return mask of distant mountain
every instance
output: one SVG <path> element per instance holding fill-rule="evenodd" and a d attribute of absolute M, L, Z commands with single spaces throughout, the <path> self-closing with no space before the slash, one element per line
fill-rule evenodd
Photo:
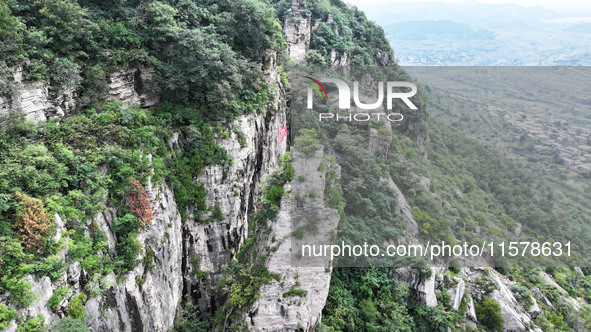
<path fill-rule="evenodd" d="M 519 20 L 523 22 L 549 20 L 561 18 L 562 16 L 554 11 L 540 6 L 531 6 L 529 7 L 512 4 L 492 4 L 460 3 L 460 4 L 437 2 L 413 3 L 392 1 L 388 3 L 377 5 L 359 5 L 371 19 L 383 26 L 397 22 L 424 20 L 450 20 L 461 23 L 484 25 L 506 20 Z"/>
<path fill-rule="evenodd" d="M 446 3 L 442 2 L 416 3 L 406 3 L 394 1 L 378 5 L 359 4 L 360 8 L 369 13 L 369 18 L 382 25 L 401 65 L 481 65 L 485 66 L 496 65 L 508 66 L 537 65 L 568 65 L 577 66 L 591 64 L 591 41 L 588 37 L 591 32 L 591 22 L 583 23 L 587 17 L 591 17 L 591 11 L 582 7 L 578 13 L 552 10 L 539 6 L 523 6 L 511 4 Z"/>
<path fill-rule="evenodd" d="M 495 33 L 487 29 L 480 28 L 474 30 L 470 25 L 463 23 L 459 23 L 448 20 L 433 21 L 425 20 L 416 21 L 398 22 L 384 27 L 385 32 L 391 37 L 403 40 L 424 40 L 431 39 L 435 37 L 452 37 L 459 40 L 491 40 L 495 38 Z"/>

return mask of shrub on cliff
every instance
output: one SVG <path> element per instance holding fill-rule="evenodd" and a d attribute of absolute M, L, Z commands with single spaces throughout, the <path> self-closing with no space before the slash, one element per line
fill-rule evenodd
<path fill-rule="evenodd" d="M 476 309 L 477 318 L 479 323 L 490 331 L 496 331 L 503 332 L 504 320 L 501 314 L 501 308 L 499 303 L 494 299 L 484 296 L 481 302 L 477 304 Z"/>
<path fill-rule="evenodd" d="M 131 188 L 125 200 L 129 207 L 131 213 L 132 213 L 137 217 L 137 221 L 140 227 L 144 227 L 148 224 L 153 220 L 153 215 L 152 210 L 150 205 L 150 201 L 147 196 L 147 192 L 143 188 L 142 184 L 137 180 L 132 178 L 130 181 Z"/>
<path fill-rule="evenodd" d="M 46 213 L 43 204 L 40 200 L 32 198 L 20 192 L 16 192 L 15 194 L 19 201 L 17 210 L 15 214 L 13 227 L 14 231 L 20 235 L 20 243 L 28 250 L 41 249 L 44 244 L 44 238 L 47 234 L 52 224 L 52 218 L 50 214 Z"/>
<path fill-rule="evenodd" d="M 59 322 L 59 323 L 49 329 L 52 332 L 88 332 L 92 331 L 80 320 L 69 317 L 63 317 Z"/>

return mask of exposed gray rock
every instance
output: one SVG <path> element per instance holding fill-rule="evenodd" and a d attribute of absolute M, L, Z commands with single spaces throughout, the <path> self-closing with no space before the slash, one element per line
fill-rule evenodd
<path fill-rule="evenodd" d="M 534 319 L 542 312 L 540 308 L 537 303 L 536 299 L 532 297 L 531 299 L 533 303 L 529 309 L 527 311 L 531 318 L 532 319 Z"/>
<path fill-rule="evenodd" d="M 391 126 L 389 121 L 380 121 L 382 128 L 376 129 L 368 126 L 368 147 L 371 152 L 378 158 L 387 159 L 389 150 L 393 139 Z"/>
<path fill-rule="evenodd" d="M 46 114 L 53 106 L 49 101 L 49 95 L 48 84 L 41 82 L 26 82 L 28 83 L 17 82 L 17 90 L 12 95 L 0 97 L 0 115 L 4 115 L 8 114 L 10 110 L 14 110 L 24 115 L 26 119 L 38 122 L 39 121 L 44 121 L 47 119 Z"/>
<path fill-rule="evenodd" d="M 352 61 L 352 56 L 351 58 L 349 52 L 338 52 L 334 49 L 333 49 L 330 54 L 331 66 L 335 68 L 348 68 L 350 65 Z M 347 71 L 347 69 L 344 70 Z"/>
<path fill-rule="evenodd" d="M 431 183 L 429 178 L 423 176 L 419 176 L 418 179 L 420 184 L 427 190 L 431 189 L 430 188 Z"/>
<path fill-rule="evenodd" d="M 528 331 L 531 319 L 530 316 L 524 313 L 525 311 L 523 307 L 519 304 L 507 286 L 511 282 L 496 271 L 491 270 L 491 274 L 497 287 L 491 294 L 491 298 L 492 298 L 498 301 L 501 307 L 501 314 L 505 321 L 504 327 L 505 331 L 511 332 L 513 331 L 517 332 Z"/>
<path fill-rule="evenodd" d="M 451 296 L 450 304 L 453 309 L 457 311 L 460 307 L 463 298 L 465 293 L 465 283 L 463 279 L 458 277 L 451 277 L 450 279 L 455 283 L 455 287 L 448 289 L 447 291 Z"/>
<path fill-rule="evenodd" d="M 222 268 L 228 265 L 247 237 L 250 208 L 259 206 L 260 184 L 262 176 L 279 166 L 279 157 L 287 150 L 287 138 L 281 138 L 280 127 L 286 126 L 286 114 L 285 93 L 282 87 L 275 62 L 271 62 L 269 69 L 265 71 L 265 78 L 269 86 L 276 86 L 280 88 L 270 90 L 272 97 L 266 111 L 239 116 L 230 126 L 231 136 L 227 139 L 218 139 L 217 144 L 224 147 L 234 162 L 230 165 L 212 165 L 205 167 L 196 180 L 203 182 L 207 194 L 206 203 L 209 208 L 219 207 L 222 214 L 221 220 L 212 220 L 205 222 L 212 214 L 206 214 L 199 220 L 190 220 L 184 224 L 185 276 L 185 292 L 197 302 L 201 312 L 207 312 L 214 307 L 219 307 L 224 304 L 217 302 L 224 298 L 216 288 L 221 276 Z M 205 273 L 203 280 L 196 277 L 196 269 Z M 240 132 L 246 144 L 241 145 L 236 132 Z"/>
<path fill-rule="evenodd" d="M 562 300 L 563 301 L 571 305 L 572 307 L 575 311 L 580 311 L 582 306 L 585 304 L 584 300 L 580 299 L 576 299 L 571 297 L 563 297 Z"/>
<path fill-rule="evenodd" d="M 20 313 L 29 317 L 35 317 L 40 314 L 43 314 L 45 318 L 45 324 L 55 324 L 58 320 L 57 316 L 51 312 L 49 308 L 44 306 L 58 286 L 53 284 L 50 278 L 46 276 L 38 279 L 31 276 L 29 276 L 25 279 L 33 285 L 31 291 L 36 294 L 37 298 L 30 306 L 25 309 L 20 310 Z"/>
<path fill-rule="evenodd" d="M 16 89 L 11 95 L 0 96 L 0 116 L 6 115 L 12 110 L 24 115 L 26 119 L 37 122 L 56 117 L 62 118 L 76 107 L 75 101 L 77 94 L 74 87 L 62 87 L 54 86 L 47 82 L 36 81 L 32 82 L 23 82 L 22 68 L 16 68 L 14 79 Z M 108 77 L 110 96 L 114 99 L 121 100 L 126 107 L 149 107 L 157 104 L 161 98 L 153 76 L 155 72 L 153 68 L 129 68 L 110 73 Z"/>
<path fill-rule="evenodd" d="M 467 321 L 472 327 L 476 328 L 477 326 L 477 322 L 478 322 L 476 314 L 474 301 L 471 296 L 468 296 L 466 303 L 466 311 L 465 316 L 467 320 Z"/>
<path fill-rule="evenodd" d="M 54 218 L 56 233 L 53 238 L 56 242 L 60 240 L 62 237 L 62 235 L 65 230 L 65 224 L 62 220 L 60 216 L 57 213 L 53 215 Z"/>
<path fill-rule="evenodd" d="M 330 272 L 332 261 L 329 257 L 323 257 L 317 260 L 309 261 L 297 258 L 301 244 L 319 244 L 328 243 L 339 222 L 339 213 L 334 209 L 325 207 L 323 201 L 326 174 L 329 170 L 329 166 L 325 164 L 324 171 L 318 171 L 323 158 L 323 153 L 321 148 L 313 158 L 306 158 L 300 153 L 294 151 L 294 179 L 305 174 L 306 182 L 295 181 L 287 190 L 292 192 L 292 198 L 283 200 L 277 221 L 273 225 L 273 232 L 271 237 L 278 239 L 278 244 L 268 240 L 268 246 L 277 246 L 277 251 L 269 253 L 268 269 L 281 275 L 281 283 L 276 282 L 271 285 L 266 285 L 261 288 L 261 297 L 253 306 L 249 314 L 249 330 L 256 331 L 293 331 L 300 327 L 305 331 L 313 331 L 321 319 L 321 314 L 327 298 L 330 282 Z M 293 230 L 300 224 L 296 219 L 301 219 L 304 223 L 313 216 L 321 220 L 321 226 L 317 234 L 307 232 L 301 241 L 293 237 Z M 293 197 L 299 192 L 308 192 L 313 189 L 318 193 L 319 197 L 315 199 L 308 199 L 302 206 L 298 206 L 298 201 Z M 283 294 L 288 292 L 292 288 L 308 292 L 305 296 L 295 296 L 284 298 Z"/>
<path fill-rule="evenodd" d="M 67 279 L 69 284 L 78 284 L 80 278 L 81 270 L 80 262 L 76 261 L 69 264 L 67 274 Z"/>
<path fill-rule="evenodd" d="M 286 38 L 288 53 L 291 60 L 295 62 L 301 62 L 305 60 L 305 56 L 309 46 L 311 35 L 311 16 L 309 11 L 305 7 L 305 0 L 291 0 L 291 7 L 286 14 L 284 26 L 284 33 Z"/>
<path fill-rule="evenodd" d="M 501 314 L 504 320 L 504 327 L 505 331 L 512 332 L 522 332 L 526 331 L 530 321 L 529 317 L 526 315 L 518 313 L 516 309 L 516 302 L 513 302 L 514 298 L 512 299 L 505 293 L 498 290 L 494 290 L 491 294 L 491 298 L 492 298 L 499 302 L 501 309 Z"/>
<path fill-rule="evenodd" d="M 160 93 L 158 88 L 155 83 L 154 75 L 155 71 L 153 68 L 126 68 L 110 73 L 108 77 L 109 87 L 109 93 L 112 98 L 123 102 L 124 106 L 131 107 L 149 107 L 158 104 L 160 97 Z"/>
<path fill-rule="evenodd" d="M 521 233 L 522 225 L 521 223 L 517 223 L 517 224 L 515 228 L 514 233 L 515 237 L 519 237 Z"/>
<path fill-rule="evenodd" d="M 533 290 L 532 288 L 532 292 L 534 296 L 534 297 L 542 303 L 554 310 L 554 307 L 550 300 L 546 297 L 543 294 L 540 290 L 539 288 L 534 288 Z"/>
<path fill-rule="evenodd" d="M 585 276 L 584 273 L 580 267 L 574 267 L 574 271 L 575 271 L 577 275 L 581 276 Z"/>
<path fill-rule="evenodd" d="M 397 203 L 396 213 L 401 214 L 406 223 L 406 232 L 409 237 L 415 239 L 418 237 L 418 225 L 413 216 L 412 209 L 406 200 L 403 194 L 397 186 L 395 182 L 389 177 L 387 181 L 390 188 L 395 192 L 397 199 Z"/>
<path fill-rule="evenodd" d="M 563 296 L 567 296 L 569 295 L 567 291 L 565 290 L 559 285 L 555 282 L 553 278 L 549 276 L 546 272 L 542 271 L 539 271 L 540 277 L 541 275 L 545 282 L 557 288 L 558 291 L 562 293 Z"/>
<path fill-rule="evenodd" d="M 403 267 L 395 270 L 394 274 L 394 278 L 400 281 L 408 283 L 409 287 L 414 290 L 415 290 L 419 298 L 426 304 L 431 307 L 437 306 L 437 299 L 435 293 L 435 281 L 436 275 L 442 268 L 431 268 L 432 272 L 430 278 L 423 278 L 420 276 L 420 272 L 409 267 Z"/>
<path fill-rule="evenodd" d="M 155 186 L 150 182 L 146 189 L 151 202 L 154 219 L 150 224 L 140 231 L 138 239 L 145 249 L 150 248 L 154 253 L 153 266 L 141 264 L 128 274 L 122 284 L 115 285 L 115 276 L 111 275 L 100 281 L 101 285 L 114 285 L 106 291 L 105 297 L 95 297 L 88 300 L 86 307 L 85 323 L 94 330 L 107 331 L 134 331 L 138 330 L 157 331 L 167 331 L 172 328 L 182 294 L 182 242 L 181 219 L 177 209 L 172 191 L 164 186 Z M 112 226 L 114 213 L 103 213 L 104 220 L 107 225 Z M 144 279 L 143 285 L 136 282 L 139 277 Z"/>
<path fill-rule="evenodd" d="M 8 332 L 16 332 L 18 326 L 15 320 L 13 320 L 9 322 L 6 329 L 3 331 Z"/>

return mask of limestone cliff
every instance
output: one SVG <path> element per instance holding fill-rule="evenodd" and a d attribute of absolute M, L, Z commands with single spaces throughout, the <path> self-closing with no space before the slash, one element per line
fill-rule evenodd
<path fill-rule="evenodd" d="M 68 256 L 68 247 L 61 250 L 60 256 L 69 263 L 68 271 L 54 282 L 47 276 L 39 279 L 29 276 L 33 286 L 32 291 L 39 295 L 37 300 L 22 313 L 32 317 L 43 314 L 46 324 L 55 324 L 65 314 L 65 309 L 72 299 L 83 291 L 93 290 L 86 304 L 85 323 L 94 331 L 167 331 L 172 327 L 182 293 L 182 239 L 181 218 L 177 210 L 173 192 L 165 186 L 154 186 L 150 184 L 147 189 L 151 202 L 154 220 L 139 233 L 138 239 L 145 249 L 139 259 L 143 260 L 148 249 L 154 253 L 152 261 L 147 265 L 141 264 L 125 275 L 123 280 L 118 280 L 113 273 L 100 280 L 89 280 L 87 273 L 81 268 L 79 262 L 70 262 Z M 107 209 L 95 218 L 98 228 L 105 232 L 109 248 L 114 248 L 115 244 L 114 225 L 115 209 Z M 71 290 L 69 297 L 64 298 L 55 312 L 49 309 L 46 304 L 53 292 L 60 286 L 69 286 Z M 7 331 L 16 331 L 16 324 L 13 320 L 8 326 Z M 55 215 L 56 225 L 64 225 L 59 215 Z M 99 286 L 108 290 L 103 295 L 99 291 Z M 141 284 L 137 283 L 138 277 L 145 281 Z M 58 236 L 63 236 L 58 230 Z"/>
<path fill-rule="evenodd" d="M 141 230 L 137 239 L 143 249 L 138 259 L 141 263 L 131 271 L 119 277 L 112 273 L 99 280 L 91 279 L 78 262 L 69 261 L 67 245 L 60 253 L 60 258 L 68 264 L 68 270 L 58 279 L 27 277 L 39 298 L 22 313 L 32 318 L 43 313 L 46 324 L 54 325 L 64 316 L 69 303 L 83 291 L 91 294 L 86 303 L 85 322 L 93 331 L 168 331 L 172 328 L 184 294 L 193 298 L 203 313 L 214 312 L 220 298 L 216 287 L 223 267 L 227 265 L 239 249 L 246 236 L 250 214 L 256 208 L 261 177 L 277 166 L 278 158 L 287 150 L 287 138 L 280 139 L 278 126 L 286 126 L 286 98 L 276 64 L 272 55 L 264 74 L 272 97 L 266 108 L 254 114 L 242 115 L 228 125 L 233 134 L 226 139 L 218 138 L 217 143 L 225 149 L 234 162 L 229 166 L 214 165 L 205 168 L 197 180 L 203 181 L 207 194 L 207 206 L 220 206 L 223 217 L 218 221 L 206 223 L 202 220 L 191 219 L 183 223 L 176 206 L 174 193 L 166 184 L 156 185 L 151 184 L 146 188 L 155 220 Z M 110 96 L 130 106 L 148 107 L 158 102 L 159 94 L 149 84 L 152 72 L 131 68 L 109 74 Z M 23 83 L 23 88 L 39 86 L 34 97 L 26 103 L 14 104 L 10 98 L 3 99 L 5 108 L 14 109 L 31 120 L 42 121 L 52 116 L 55 107 L 48 93 L 50 89 L 45 83 Z M 109 249 L 116 250 L 116 241 L 114 220 L 117 213 L 116 208 L 107 208 L 93 218 L 96 226 L 88 224 L 87 237 L 95 231 L 104 231 Z M 47 302 L 56 289 L 62 286 L 69 286 L 71 290 L 54 311 L 48 309 Z M 57 230 L 56 240 L 67 241 L 60 215 L 55 215 Z M 178 145 L 179 133 L 175 133 L 167 145 L 172 150 Z M 11 320 L 6 331 L 16 331 L 17 323 Z M 206 273 L 202 280 L 194 274 L 197 269 Z M 28 93 L 21 91 L 19 99 Z"/>
<path fill-rule="evenodd" d="M 273 224 L 270 239 L 278 239 L 278 244 L 268 240 L 268 246 L 274 245 L 278 249 L 269 254 L 268 269 L 281 274 L 281 281 L 261 287 L 261 296 L 249 311 L 247 321 L 250 331 L 294 331 L 300 329 L 312 332 L 320 322 L 322 311 L 327 299 L 330 282 L 332 262 L 328 256 L 312 262 L 304 262 L 301 258 L 299 249 L 302 242 L 313 244 L 329 243 L 330 239 L 336 231 L 339 221 L 339 215 L 336 210 L 325 206 L 324 199 L 325 187 L 334 185 L 334 183 L 326 183 L 326 176 L 332 169 L 336 174 L 334 181 L 340 177 L 340 169 L 338 165 L 332 166 L 324 161 L 323 148 L 310 157 L 306 157 L 302 152 L 293 152 L 294 178 L 305 179 L 305 181 L 296 180 L 287 189 L 291 192 L 290 197 L 284 199 L 277 219 Z M 296 229 L 304 229 L 302 239 L 294 236 Z M 310 221 L 319 223 L 315 230 L 308 230 Z M 309 196 L 309 192 L 314 192 L 318 194 Z"/>

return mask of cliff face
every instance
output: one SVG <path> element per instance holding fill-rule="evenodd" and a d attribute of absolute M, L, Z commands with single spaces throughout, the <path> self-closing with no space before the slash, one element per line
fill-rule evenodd
<path fill-rule="evenodd" d="M 38 122 L 53 118 L 61 118 L 75 109 L 77 93 L 73 90 L 52 85 L 51 83 L 38 81 L 28 82 L 23 81 L 22 68 L 17 68 L 13 78 L 16 86 L 15 92 L 6 96 L 0 96 L 0 116 L 6 115 L 12 110 L 22 114 L 28 120 Z M 154 70 L 149 68 L 123 68 L 109 74 L 107 78 L 109 90 L 109 99 L 114 100 L 119 100 L 127 107 L 149 107 L 158 104 L 160 97 L 159 89 L 154 82 Z"/>
<path fill-rule="evenodd" d="M 173 192 L 165 186 L 154 186 L 150 185 L 145 189 L 148 193 L 154 217 L 153 222 L 139 233 L 138 240 L 145 249 L 139 259 L 143 261 L 149 249 L 154 253 L 153 259 L 137 266 L 119 281 L 113 272 L 100 280 L 91 280 L 86 272 L 81 267 L 79 262 L 70 262 L 68 269 L 58 280 L 54 281 L 47 277 L 37 279 L 31 276 L 27 278 L 32 284 L 32 291 L 38 294 L 38 299 L 21 313 L 33 317 L 43 313 L 46 324 L 56 324 L 65 313 L 65 309 L 74 296 L 79 294 L 84 290 L 92 289 L 98 291 L 100 286 L 108 290 L 103 294 L 91 296 L 86 303 L 85 322 L 93 331 L 166 331 L 172 327 L 182 293 L 182 239 L 181 218 L 177 210 Z M 95 220 L 99 229 L 105 232 L 108 245 L 111 249 L 115 248 L 114 220 L 116 209 L 108 209 L 97 215 Z M 64 298 L 55 313 L 45 305 L 57 287 L 69 286 L 72 290 L 69 297 Z M 59 215 L 54 215 L 58 229 L 57 237 L 62 237 L 63 223 Z M 61 258 L 69 262 L 67 257 L 69 248 L 65 247 L 60 253 Z M 8 326 L 7 331 L 16 331 L 17 324 L 13 320 Z M 136 281 L 140 278 L 145 281 L 141 284 Z"/>
<path fill-rule="evenodd" d="M 142 230 L 138 239 L 146 248 L 150 248 L 154 254 L 153 260 L 139 265 L 127 275 L 123 283 L 115 284 L 116 280 L 115 275 L 109 276 L 110 280 L 105 282 L 113 282 L 113 287 L 109 288 L 104 296 L 93 297 L 86 303 L 85 323 L 94 330 L 105 331 L 164 331 L 169 329 L 173 326 L 174 318 L 182 297 L 182 243 L 183 239 L 181 218 L 176 207 L 173 192 L 168 188 L 163 186 L 158 188 L 150 188 L 149 192 L 153 210 L 154 218 L 150 226 Z M 98 218 L 100 227 L 113 237 L 113 213 L 107 211 L 102 214 L 103 218 Z M 143 262 L 146 255 L 146 249 L 140 258 Z M 81 273 L 74 267 L 72 275 Z M 138 284 L 138 278 L 142 278 L 144 283 Z"/>
<path fill-rule="evenodd" d="M 311 17 L 310 12 L 306 10 L 304 0 L 291 0 L 291 7 L 286 16 L 284 27 L 284 32 L 288 46 L 288 53 L 292 61 L 301 62 L 305 60 L 305 56 L 310 44 L 311 34 Z"/>
<path fill-rule="evenodd" d="M 138 241 L 143 250 L 138 259 L 142 262 L 120 279 L 113 273 L 100 280 L 91 280 L 78 262 L 70 262 L 67 247 L 60 252 L 60 258 L 69 264 L 68 271 L 59 280 L 53 281 L 48 277 L 38 278 L 28 276 L 38 299 L 22 313 L 33 318 L 43 313 L 46 324 L 54 325 L 65 314 L 67 306 L 75 296 L 88 289 L 108 289 L 103 294 L 93 295 L 86 301 L 85 322 L 93 331 L 167 331 L 172 328 L 184 294 L 194 299 L 203 313 L 212 312 L 221 304 L 216 288 L 223 267 L 227 265 L 239 249 L 246 236 L 250 212 L 255 210 L 261 177 L 277 166 L 278 158 L 287 150 L 287 138 L 280 139 L 278 126 L 286 126 L 286 103 L 285 92 L 275 63 L 272 59 L 265 72 L 265 79 L 273 96 L 267 107 L 255 113 L 241 116 L 229 124 L 232 134 L 228 139 L 220 139 L 217 143 L 224 148 L 233 161 L 231 166 L 214 165 L 205 168 L 197 180 L 203 182 L 207 193 L 207 205 L 220 207 L 223 216 L 221 220 L 209 223 L 191 218 L 183 224 L 175 202 L 174 192 L 167 185 L 157 186 L 150 185 L 146 188 L 155 220 L 139 232 Z M 151 72 L 132 68 L 111 73 L 109 77 L 111 98 L 123 101 L 127 106 L 145 107 L 154 105 L 160 99 L 157 90 L 151 87 Z M 2 100 L 4 109 L 14 109 L 31 120 L 42 121 L 54 115 L 57 101 L 50 96 L 51 87 L 44 83 L 23 83 L 16 95 Z M 114 220 L 117 210 L 110 207 L 93 218 L 99 230 L 104 231 L 109 249 L 115 249 L 116 241 Z M 54 313 L 45 305 L 57 287 L 70 286 L 71 290 Z M 63 223 L 59 215 L 54 215 L 58 232 L 56 239 L 65 237 Z M 178 144 L 179 132 L 167 143 L 172 150 Z M 11 320 L 6 331 L 16 331 L 17 323 Z M 196 271 L 205 271 L 205 278 L 199 279 Z M 27 99 L 26 103 L 14 104 L 18 100 Z M 147 257 L 148 251 L 153 252 L 153 258 Z"/>
<path fill-rule="evenodd" d="M 272 226 L 272 231 L 267 240 L 262 246 L 274 246 L 278 249 L 269 253 L 268 269 L 278 273 L 281 277 L 280 282 L 263 286 L 260 291 L 260 297 L 253 305 L 245 319 L 250 331 L 294 331 L 300 329 L 312 332 L 321 321 L 322 311 L 326 302 L 330 285 L 332 262 L 327 256 L 311 264 L 301 263 L 297 251 L 299 241 L 293 234 L 296 229 L 306 229 L 307 223 L 314 219 L 320 222 L 317 232 L 304 231 L 304 242 L 316 244 L 329 243 L 331 236 L 336 233 L 340 217 L 336 209 L 325 206 L 324 199 L 325 187 L 335 185 L 325 181 L 329 172 L 334 171 L 334 182 L 340 177 L 340 167 L 326 162 L 322 148 L 311 157 L 306 157 L 302 152 L 293 152 L 294 179 L 305 177 L 305 181 L 295 181 L 285 189 L 292 193 L 283 200 L 279 214 Z M 311 192 L 319 193 L 316 197 L 308 197 Z M 305 202 L 299 197 L 307 197 Z"/>
<path fill-rule="evenodd" d="M 0 96 L 0 116 L 8 114 L 10 110 L 14 110 L 24 115 L 26 119 L 34 121 L 44 121 L 52 117 L 63 117 L 65 113 L 75 108 L 75 99 L 76 95 L 74 91 L 55 87 L 45 82 L 24 82 L 23 77 L 22 68 L 17 68 L 14 77 L 14 82 L 16 87 L 16 91 L 10 95 L 4 96 Z"/>
<path fill-rule="evenodd" d="M 184 239 L 183 245 L 185 273 L 184 277 L 185 293 L 195 300 L 202 312 L 212 312 L 223 305 L 222 298 L 216 288 L 221 276 L 222 268 L 228 265 L 246 238 L 248 230 L 250 212 L 255 212 L 259 202 L 260 179 L 278 165 L 278 158 L 287 150 L 287 139 L 280 137 L 279 127 L 286 126 L 286 103 L 285 92 L 278 74 L 276 64 L 272 61 L 265 73 L 265 78 L 269 87 L 275 87 L 272 91 L 273 97 L 269 108 L 260 113 L 241 116 L 231 124 L 233 136 L 217 142 L 232 156 L 233 164 L 229 168 L 218 165 L 206 167 L 197 180 L 203 182 L 207 191 L 207 206 L 219 206 L 223 216 L 222 220 L 206 223 L 199 220 L 188 221 L 183 227 Z M 241 132 L 246 139 L 241 145 L 236 132 Z M 202 280 L 196 275 L 197 271 L 207 272 Z"/>

